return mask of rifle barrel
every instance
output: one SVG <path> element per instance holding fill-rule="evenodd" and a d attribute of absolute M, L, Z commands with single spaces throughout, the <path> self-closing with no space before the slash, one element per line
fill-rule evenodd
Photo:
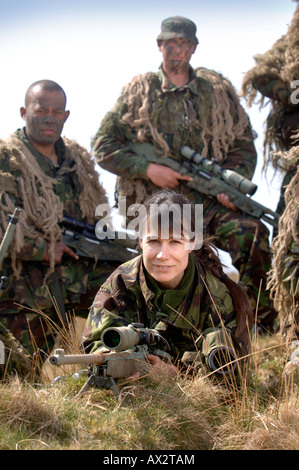
<path fill-rule="evenodd" d="M 9 246 L 13 234 L 15 229 L 16 223 L 17 225 L 19 215 L 22 209 L 18 207 L 16 207 L 12 215 L 10 213 L 9 218 L 9 223 L 4 234 L 0 247 L 0 269 L 2 265 L 2 262 L 5 256 Z"/>
<path fill-rule="evenodd" d="M 93 354 L 69 354 L 71 355 L 65 354 L 64 349 L 58 349 L 54 351 L 54 355 L 49 358 L 50 363 L 57 366 L 69 364 L 101 364 L 106 360 L 105 355 L 101 353 Z"/>

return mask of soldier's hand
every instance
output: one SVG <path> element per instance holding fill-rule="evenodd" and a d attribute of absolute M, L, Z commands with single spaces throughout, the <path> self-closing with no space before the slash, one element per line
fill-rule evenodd
<path fill-rule="evenodd" d="M 67 254 L 76 260 L 80 259 L 79 258 L 77 254 L 70 248 L 60 241 L 55 242 L 54 251 L 54 261 L 55 265 L 61 263 L 63 255 Z M 46 248 L 44 258 L 45 263 L 50 263 L 49 247 L 49 243 L 47 240 L 46 244 Z"/>
<path fill-rule="evenodd" d="M 170 168 L 163 165 L 159 165 L 154 163 L 150 163 L 147 170 L 147 175 L 150 180 L 156 185 L 162 188 L 174 188 L 178 186 L 181 180 L 188 181 L 193 181 L 192 177 L 186 175 L 182 175 L 174 170 Z"/>
<path fill-rule="evenodd" d="M 230 201 L 229 196 L 223 193 L 217 195 L 217 201 L 227 208 L 232 210 L 235 211 L 237 210 L 237 207 L 231 202 Z"/>
<path fill-rule="evenodd" d="M 149 362 L 152 366 L 154 372 L 158 374 L 162 373 L 170 376 L 174 376 L 177 375 L 177 369 L 173 364 L 169 363 L 166 362 L 162 360 L 157 356 L 152 354 L 147 354 L 147 358 Z"/>

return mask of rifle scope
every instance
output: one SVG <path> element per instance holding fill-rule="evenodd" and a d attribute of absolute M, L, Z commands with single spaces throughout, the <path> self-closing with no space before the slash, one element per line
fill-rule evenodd
<path fill-rule="evenodd" d="M 129 326 L 127 327 L 111 327 L 104 330 L 101 337 L 102 342 L 105 347 L 111 350 L 119 351 L 128 349 L 132 348 L 136 345 L 141 344 L 146 344 L 148 345 L 154 342 L 154 336 L 152 331 L 148 329 L 136 328 Z"/>
<path fill-rule="evenodd" d="M 226 183 L 230 185 L 244 194 L 248 194 L 251 196 L 256 192 L 257 186 L 253 182 L 234 171 L 233 170 L 225 169 L 218 164 L 213 161 L 209 160 L 192 149 L 187 146 L 182 146 L 180 149 L 181 154 L 189 160 L 197 165 L 199 170 L 201 169 L 205 172 L 212 174 L 217 177 L 220 176 Z"/>

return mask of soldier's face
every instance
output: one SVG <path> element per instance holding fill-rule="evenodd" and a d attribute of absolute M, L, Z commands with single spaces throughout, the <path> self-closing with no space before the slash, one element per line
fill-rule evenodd
<path fill-rule="evenodd" d="M 172 39 L 159 41 L 158 46 L 162 54 L 163 58 L 163 62 L 166 69 L 179 70 L 187 66 L 191 59 L 192 54 L 195 52 L 196 46 L 195 44 L 188 40 L 183 38 L 176 38 Z"/>
<path fill-rule="evenodd" d="M 54 144 L 60 136 L 65 122 L 69 115 L 69 111 L 65 111 L 65 98 L 62 92 L 56 91 L 46 91 L 37 86 L 32 92 L 25 108 L 21 108 L 21 116 L 26 122 L 26 131 L 29 138 L 32 142 L 42 145 Z"/>
<path fill-rule="evenodd" d="M 189 261 L 189 253 L 192 251 L 186 248 L 190 246 L 190 241 L 183 238 L 177 239 L 166 239 L 156 238 L 157 236 L 153 233 L 144 233 L 143 239 L 140 242 L 143 254 L 143 259 L 144 265 L 149 274 L 154 278 L 163 289 L 175 289 L 180 283 L 183 277 Z"/>

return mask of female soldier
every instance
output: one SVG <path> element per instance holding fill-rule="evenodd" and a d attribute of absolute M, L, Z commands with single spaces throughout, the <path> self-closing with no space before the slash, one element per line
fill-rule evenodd
<path fill-rule="evenodd" d="M 194 353 L 212 370 L 216 370 L 220 374 L 229 373 L 236 368 L 236 362 L 220 369 L 220 366 L 248 353 L 250 331 L 253 323 L 253 316 L 249 302 L 242 288 L 228 277 L 223 271 L 223 267 L 215 249 L 209 239 L 199 243 L 196 233 L 195 208 L 184 196 L 171 190 L 161 190 L 149 197 L 144 204 L 145 224 L 139 223 L 139 240 L 142 254 L 118 267 L 99 290 L 94 300 L 86 325 L 84 334 L 86 351 L 94 352 L 103 346 L 101 336 L 105 328 L 124 326 L 135 323 L 158 331 L 168 345 L 168 351 L 172 357 L 172 364 L 167 364 L 154 354 L 146 356 L 156 371 L 163 369 L 175 374 L 174 363 L 188 361 L 188 354 L 194 362 Z M 186 224 L 186 207 L 190 209 L 191 218 Z"/>

